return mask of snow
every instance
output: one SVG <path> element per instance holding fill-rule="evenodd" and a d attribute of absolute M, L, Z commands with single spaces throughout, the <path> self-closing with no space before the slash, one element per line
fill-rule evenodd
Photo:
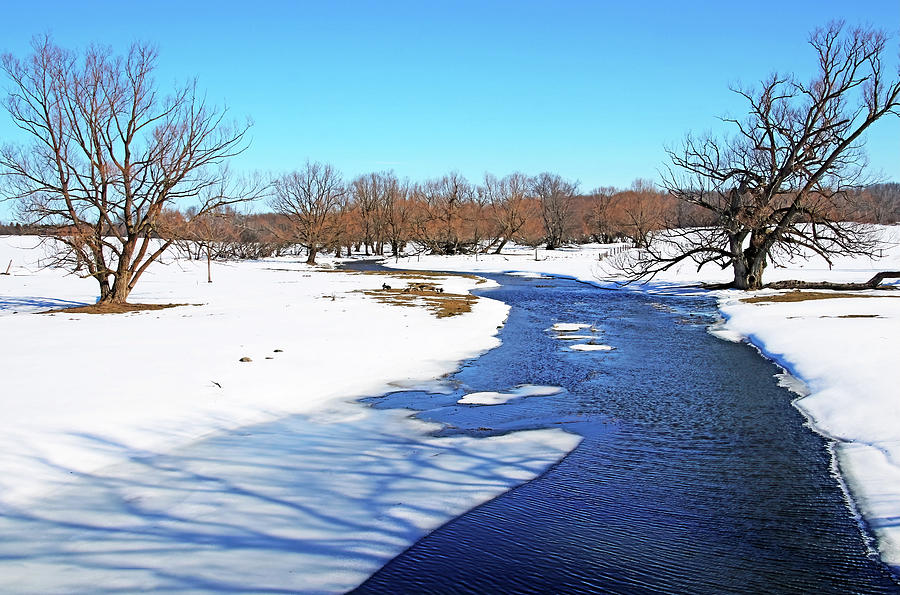
<path fill-rule="evenodd" d="M 429 426 L 395 411 L 374 411 L 351 400 L 404 387 L 440 392 L 453 390 L 442 378 L 466 359 L 498 345 L 495 334 L 509 310 L 503 303 L 481 297 L 468 315 L 438 319 L 423 309 L 385 305 L 360 292 L 406 281 L 374 275 L 335 273 L 286 259 L 213 265 L 213 284 L 205 283 L 205 263 L 172 260 L 150 269 L 131 298 L 133 302 L 189 304 L 177 308 L 120 315 L 35 314 L 47 309 L 90 303 L 96 299 L 95 283 L 36 266 L 35 238 L 0 237 L 0 271 L 12 260 L 11 275 L 0 275 L 0 374 L 2 382 L 0 429 L 0 591 L 31 592 L 94 591 L 99 583 L 111 590 L 270 590 L 275 583 L 290 590 L 331 592 L 349 589 L 428 530 L 541 472 L 577 444 L 578 437 L 553 429 L 485 438 L 432 438 Z M 900 295 L 884 290 L 859 292 L 872 298 L 845 297 L 788 303 L 746 303 L 747 292 L 715 291 L 724 320 L 709 331 L 724 339 L 749 341 L 791 374 L 778 379 L 798 394 L 795 404 L 817 430 L 834 439 L 837 464 L 857 506 L 876 535 L 883 560 L 900 566 L 900 396 L 892 374 L 900 359 Z M 511 246 L 500 255 L 401 259 L 398 268 L 527 273 L 527 277 L 562 276 L 613 287 L 611 246 L 589 245 L 550 251 Z M 863 281 L 879 270 L 900 270 L 900 226 L 881 228 L 890 243 L 881 259 L 837 259 L 832 266 L 817 258 L 767 269 L 766 280 Z M 728 281 L 728 271 L 684 265 L 627 291 L 686 294 L 685 283 Z M 475 279 L 450 277 L 439 281 L 448 293 L 475 289 Z M 590 325 L 564 321 L 551 328 L 561 340 Z M 289 437 L 262 424 L 277 420 L 293 424 Z M 514 389 L 491 398 L 517 398 Z"/>
<path fill-rule="evenodd" d="M 609 351 L 614 349 L 608 345 L 586 343 L 588 344 L 578 344 L 570 345 L 569 349 L 577 351 Z"/>
<path fill-rule="evenodd" d="M 513 399 L 521 397 L 542 396 L 549 396 L 562 392 L 562 388 L 555 386 L 523 384 L 507 392 L 502 392 L 487 391 L 471 393 L 465 395 L 457 401 L 461 404 L 492 405 L 503 404 Z"/>
<path fill-rule="evenodd" d="M 778 380 L 799 394 L 794 403 L 809 419 L 813 428 L 836 441 L 834 452 L 843 480 L 849 488 L 855 504 L 875 534 L 883 561 L 900 567 L 900 393 L 893 372 L 900 362 L 900 294 L 887 290 L 855 292 L 871 298 L 848 297 L 787 303 L 744 303 L 751 293 L 732 290 L 715 292 L 724 319 L 709 329 L 712 334 L 727 341 L 747 340 L 789 372 L 794 381 Z M 422 257 L 420 262 L 401 261 L 399 267 L 500 273 L 513 271 L 572 278 L 612 288 L 620 278 L 607 254 L 620 247 L 595 244 L 552 251 L 540 251 L 537 261 L 531 248 L 512 246 L 501 255 L 480 255 L 477 261 L 473 258 Z M 900 270 L 900 226 L 882 226 L 879 230 L 886 245 L 877 258 L 837 258 L 830 264 L 815 256 L 766 269 L 766 282 L 790 279 L 838 282 L 864 282 L 881 270 Z M 730 273 L 708 265 L 698 272 L 694 264 L 686 263 L 658 276 L 652 283 L 628 285 L 624 290 L 654 293 L 663 298 L 668 293 L 689 293 L 686 284 L 730 282 Z M 752 295 L 773 295 L 784 292 L 763 291 Z"/>
<path fill-rule="evenodd" d="M 276 427 L 224 435 L 160 457 L 138 460 L 97 472 L 50 498 L 0 518 L 0 558 L 17 562 L 0 566 L 0 592 L 96 592 L 96 585 L 119 591 L 343 592 L 448 519 L 535 476 L 570 449 L 578 439 L 562 432 L 529 431 L 482 439 L 463 437 L 423 439 L 430 425 L 407 417 L 403 411 L 378 411 L 344 404 L 322 420 L 313 415 L 293 418 Z"/>
<path fill-rule="evenodd" d="M 37 266 L 41 250 L 34 237 L 0 237 L 0 262 L 13 262 L 9 275 L 0 275 L 0 373 L 3 389 L 0 399 L 0 591 L 41 592 L 124 590 L 346 591 L 424 534 L 461 513 L 542 472 L 572 449 L 581 438 L 557 429 L 516 433 L 494 438 L 433 438 L 430 425 L 406 418 L 409 412 L 375 411 L 353 400 L 407 386 L 438 390 L 446 384 L 436 380 L 458 368 L 459 362 L 497 346 L 496 330 L 508 313 L 506 304 L 480 297 L 469 314 L 438 319 L 424 309 L 383 304 L 362 292 L 407 280 L 376 275 L 339 273 L 283 259 L 213 265 L 213 284 L 206 283 L 206 264 L 172 259 L 148 269 L 129 301 L 187 304 L 162 310 L 106 315 L 37 312 L 96 301 L 95 282 Z M 478 280 L 452 276 L 435 279 L 449 294 L 473 290 Z M 274 421 L 293 424 L 289 435 L 268 430 Z"/>

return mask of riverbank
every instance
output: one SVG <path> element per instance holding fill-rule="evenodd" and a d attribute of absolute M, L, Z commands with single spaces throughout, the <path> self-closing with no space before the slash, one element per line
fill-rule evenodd
<path fill-rule="evenodd" d="M 881 559 L 896 567 L 900 566 L 900 450 L 900 402 L 890 373 L 900 359 L 900 295 L 895 291 L 864 291 L 836 298 L 783 302 L 768 300 L 751 303 L 744 300 L 752 296 L 773 295 L 784 292 L 765 291 L 753 293 L 730 290 L 715 292 L 724 321 L 714 332 L 723 339 L 747 340 L 802 381 L 795 404 L 809 419 L 816 430 L 836 441 L 835 455 L 841 472 L 860 511 L 877 538 Z M 617 247 L 590 244 L 583 247 L 553 251 L 538 250 L 538 261 L 531 248 L 509 248 L 503 254 L 456 257 L 420 256 L 387 262 L 399 268 L 566 276 L 610 288 L 618 279 L 607 255 Z M 865 281 L 878 271 L 900 269 L 900 227 L 882 228 L 887 245 L 880 259 L 837 259 L 831 266 L 816 257 L 767 270 L 767 280 L 794 279 L 836 281 Z M 630 285 L 623 290 L 660 293 L 692 291 L 686 286 L 729 281 L 728 272 L 707 267 L 698 273 L 695 266 L 677 267 L 645 285 Z"/>
<path fill-rule="evenodd" d="M 483 297 L 471 302 L 468 314 L 440 317 L 426 307 L 403 307 L 376 299 L 384 284 L 403 289 L 412 280 L 407 277 L 342 273 L 288 259 L 213 264 L 213 283 L 206 283 L 206 263 L 172 259 L 149 270 L 129 300 L 136 303 L 185 304 L 167 309 L 119 314 L 39 313 L 94 302 L 96 283 L 37 266 L 36 237 L 0 237 L 0 262 L 13 262 L 9 275 L 0 276 L 0 384 L 0 519 L 5 537 L 0 554 L 0 589 L 18 592 L 119 589 L 269 590 L 339 592 L 349 589 L 424 534 L 470 508 L 536 476 L 575 447 L 580 438 L 557 429 L 486 438 L 432 438 L 433 425 L 408 419 L 405 413 L 374 412 L 354 399 L 430 382 L 497 344 L 496 331 L 507 315 L 507 305 Z M 447 294 L 463 294 L 486 284 L 470 276 L 429 276 L 425 282 Z M 257 425 L 300 415 L 287 438 Z"/>

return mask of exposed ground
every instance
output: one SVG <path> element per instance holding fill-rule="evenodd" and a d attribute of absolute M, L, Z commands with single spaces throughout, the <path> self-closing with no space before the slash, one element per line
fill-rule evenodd
<path fill-rule="evenodd" d="M 406 307 L 425 307 L 438 318 L 460 315 L 471 311 L 473 305 L 478 298 L 470 294 L 446 293 L 441 286 L 430 282 L 409 282 L 405 288 L 394 288 L 386 284 L 381 289 L 367 290 L 361 290 L 363 294 L 374 298 L 381 303 Z M 412 279 L 422 277 L 419 275 L 403 275 L 403 278 Z"/>
<path fill-rule="evenodd" d="M 114 314 L 144 311 L 150 311 L 161 310 L 175 307 L 200 304 L 171 303 L 169 304 L 116 304 L 104 303 L 50 310 L 42 313 L 49 314 L 63 313 L 66 314 Z"/>
<path fill-rule="evenodd" d="M 869 298 L 886 297 L 867 294 L 840 292 L 794 291 L 784 293 L 749 297 L 741 300 L 746 303 L 781 303 L 800 302 L 813 300 L 836 299 L 861 298 Z"/>

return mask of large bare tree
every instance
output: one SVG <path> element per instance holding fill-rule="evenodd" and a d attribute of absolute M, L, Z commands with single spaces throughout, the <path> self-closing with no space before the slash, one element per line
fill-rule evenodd
<path fill-rule="evenodd" d="M 561 247 L 570 238 L 573 222 L 573 201 L 576 194 L 578 184 L 567 180 L 558 175 L 545 172 L 534 177 L 532 181 L 532 192 L 539 199 L 545 231 L 546 249 L 551 250 Z"/>
<path fill-rule="evenodd" d="M 484 182 L 479 191 L 486 196 L 493 208 L 493 213 L 498 233 L 498 241 L 494 253 L 499 254 L 508 242 L 515 239 L 520 231 L 530 218 L 534 217 L 533 201 L 529 199 L 530 186 L 528 177 L 522 173 L 516 172 L 499 179 L 489 173 L 485 175 Z"/>
<path fill-rule="evenodd" d="M 207 105 L 194 81 L 175 89 L 171 96 L 159 93 L 153 77 L 158 52 L 148 44 L 134 44 L 125 56 L 114 55 L 110 49 L 93 46 L 79 53 L 56 46 L 48 36 L 34 40 L 32 54 L 23 59 L 5 53 L 1 64 L 11 84 L 5 103 L 14 123 L 31 142 L 4 146 L 0 152 L 3 196 L 19 200 L 20 211 L 27 222 L 55 226 L 56 261 L 97 280 L 100 290 L 99 303 L 124 303 L 142 274 L 169 246 L 173 239 L 157 239 L 156 228 L 165 207 L 183 199 L 200 200 L 197 215 L 248 198 L 247 194 L 226 190 L 224 163 L 247 147 L 245 137 L 249 124 L 234 126 L 225 122 L 225 110 Z"/>
<path fill-rule="evenodd" d="M 736 132 L 724 138 L 688 136 L 681 149 L 668 151 L 672 162 L 663 183 L 674 197 L 714 214 L 715 225 L 656 234 L 653 242 L 629 268 L 636 277 L 648 277 L 688 259 L 700 266 L 711 263 L 733 270 L 733 287 L 753 290 L 763 286 L 763 273 L 768 261 L 814 252 L 828 260 L 837 255 L 870 255 L 876 242 L 866 226 L 844 221 L 844 206 L 853 189 L 862 183 L 864 171 L 863 134 L 882 117 L 900 114 L 900 81 L 884 72 L 885 33 L 869 28 L 847 29 L 841 22 L 814 31 L 808 40 L 817 58 L 817 73 L 808 84 L 793 77 L 774 74 L 753 89 L 734 89 L 750 106 L 746 119 L 725 118 Z"/>
<path fill-rule="evenodd" d="M 314 265 L 317 253 L 333 243 L 337 235 L 339 222 L 336 216 L 348 192 L 342 181 L 340 173 L 328 164 L 307 162 L 302 171 L 295 171 L 280 177 L 274 182 L 274 194 L 270 202 L 276 212 L 287 217 L 294 224 L 296 239 L 308 247 L 307 264 Z"/>
<path fill-rule="evenodd" d="M 393 172 L 387 172 L 380 175 L 381 193 L 381 208 L 384 225 L 385 240 L 391 244 L 391 255 L 398 259 L 412 233 L 411 227 L 414 218 L 412 201 L 410 199 L 411 191 L 409 181 L 401 182 Z"/>
<path fill-rule="evenodd" d="M 350 189 L 354 204 L 358 214 L 362 233 L 362 240 L 365 256 L 370 255 L 370 245 L 375 253 L 380 255 L 383 221 L 383 196 L 384 186 L 383 182 L 384 174 L 372 172 L 358 177 L 351 182 Z"/>
<path fill-rule="evenodd" d="M 469 182 L 457 172 L 453 172 L 438 179 L 429 180 L 420 185 L 419 192 L 425 208 L 425 217 L 419 228 L 420 239 L 435 254 L 451 255 L 460 253 L 464 250 L 461 234 L 462 218 L 460 209 L 472 199 L 474 190 Z"/>

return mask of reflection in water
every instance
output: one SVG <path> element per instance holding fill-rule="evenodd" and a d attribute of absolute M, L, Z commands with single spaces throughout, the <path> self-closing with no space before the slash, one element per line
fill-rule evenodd
<path fill-rule="evenodd" d="M 359 593 L 660 592 L 795 592 L 864 593 L 900 592 L 896 576 L 873 555 L 832 474 L 829 443 L 807 428 L 801 415 L 789 404 L 794 395 L 778 385 L 777 368 L 746 345 L 723 342 L 705 331 L 716 310 L 708 297 L 673 296 L 661 301 L 633 293 L 602 291 L 575 282 L 556 280 L 539 288 L 530 279 L 501 277 L 502 288 L 484 292 L 513 306 L 502 335 L 502 346 L 471 362 L 447 382 L 460 389 L 449 394 L 404 391 L 371 401 L 378 407 L 408 407 L 424 411 L 419 416 L 446 424 L 443 433 L 489 434 L 534 427 L 563 427 L 586 437 L 578 448 L 548 473 L 460 517 L 417 543 L 357 589 Z M 456 403 L 463 393 L 481 391 L 506 392 L 520 384 L 561 386 L 566 390 L 555 395 L 519 398 L 489 407 Z M 558 335 L 574 331 L 615 350 L 576 352 Z"/>

